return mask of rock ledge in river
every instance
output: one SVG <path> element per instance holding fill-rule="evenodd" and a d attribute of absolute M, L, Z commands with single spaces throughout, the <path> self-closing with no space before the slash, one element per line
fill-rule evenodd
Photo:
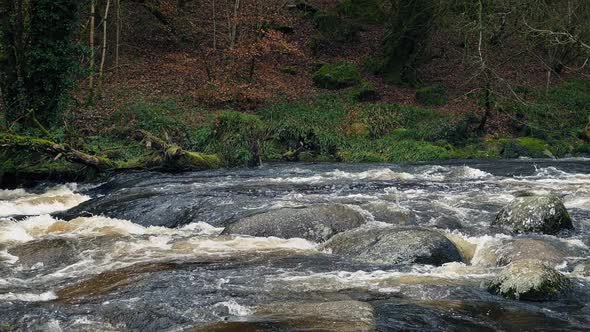
<path fill-rule="evenodd" d="M 232 234 L 247 235 L 259 237 L 302 238 L 312 241 L 319 242 L 324 242 L 336 234 L 359 227 L 366 222 L 360 213 L 353 209 L 344 205 L 338 204 L 323 204 L 300 208 L 285 208 L 274 210 L 242 219 L 226 227 L 222 234 Z"/>
<path fill-rule="evenodd" d="M 542 261 L 533 259 L 527 259 L 514 262 L 505 267 L 491 283 L 488 289 L 493 293 L 501 295 L 507 298 L 516 299 L 538 301 L 546 300 L 554 298 L 568 288 L 570 284 L 569 280 L 563 275 L 557 271 L 545 265 Z"/>
<path fill-rule="evenodd" d="M 380 265 L 409 264 L 413 263 L 439 265 L 449 262 L 461 262 L 461 256 L 455 245 L 440 232 L 426 228 L 412 227 L 397 227 L 395 228 L 378 228 L 354 230 L 336 235 L 324 245 L 324 249 L 331 250 L 333 254 L 345 256 L 357 261 Z"/>
<path fill-rule="evenodd" d="M 562 201 L 556 195 L 542 195 L 538 196 L 522 197 L 517 198 L 499 212 L 493 225 L 499 226 L 504 229 L 516 233 L 534 233 L 555 234 L 564 229 L 569 229 L 573 228 L 572 221 Z"/>

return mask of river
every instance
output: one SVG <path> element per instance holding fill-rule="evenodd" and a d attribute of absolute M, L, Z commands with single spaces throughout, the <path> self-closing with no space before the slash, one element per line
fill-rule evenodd
<path fill-rule="evenodd" d="M 573 273 L 575 265 L 590 260 L 590 159 L 566 159 L 558 160 L 457 161 L 434 164 L 270 164 L 260 168 L 168 174 L 154 172 L 121 174 L 104 183 L 42 184 L 32 189 L 0 190 L 0 330 L 15 331 L 292 331 L 296 330 L 317 331 L 361 330 L 398 331 L 588 330 L 590 326 L 590 278 Z M 342 204 L 359 213 L 365 221 L 361 227 L 393 227 L 381 219 L 393 216 L 409 224 L 441 230 L 470 251 L 469 261 L 447 263 L 440 266 L 417 264 L 378 266 L 350 260 L 331 253 L 316 242 L 300 238 L 256 237 L 221 234 L 226 226 L 246 217 L 279 209 L 317 205 Z M 566 253 L 554 267 L 573 281 L 573 290 L 555 300 L 539 302 L 508 300 L 488 292 L 486 285 L 500 270 L 491 254 L 501 244 L 518 238 L 544 241 Z M 572 217 L 575 230 L 555 235 L 510 235 L 489 226 L 501 208 L 522 194 L 559 194 Z"/>

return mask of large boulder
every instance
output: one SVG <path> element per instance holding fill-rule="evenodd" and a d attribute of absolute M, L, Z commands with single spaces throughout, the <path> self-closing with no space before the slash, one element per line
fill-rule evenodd
<path fill-rule="evenodd" d="M 533 259 L 527 259 L 514 262 L 505 267 L 489 285 L 489 290 L 493 293 L 503 296 L 507 298 L 524 300 L 539 301 L 551 299 L 557 296 L 570 287 L 570 281 L 563 275 L 554 269 L 545 265 L 542 261 Z"/>
<path fill-rule="evenodd" d="M 244 218 L 226 227 L 222 234 L 230 234 L 247 235 L 259 237 L 302 238 L 312 241 L 319 242 L 324 242 L 336 234 L 359 227 L 366 222 L 359 212 L 347 206 L 339 204 L 322 204 L 299 208 L 283 208 Z"/>
<path fill-rule="evenodd" d="M 441 265 L 448 262 L 461 261 L 461 256 L 455 245 L 440 232 L 424 228 L 414 227 L 403 228 L 382 228 L 360 229 L 347 232 L 336 235 L 324 245 L 324 249 L 330 250 L 334 254 L 345 256 L 357 261 L 380 265 L 409 264 L 413 263 L 437 265 Z"/>
<path fill-rule="evenodd" d="M 573 272 L 574 275 L 584 277 L 590 277 L 590 261 L 586 261 L 576 265 Z"/>
<path fill-rule="evenodd" d="M 564 229 L 569 229 L 573 228 L 572 221 L 563 203 L 560 198 L 554 195 L 538 195 L 540 196 L 520 197 L 517 198 L 501 210 L 492 224 L 515 233 L 534 233 L 555 234 Z"/>

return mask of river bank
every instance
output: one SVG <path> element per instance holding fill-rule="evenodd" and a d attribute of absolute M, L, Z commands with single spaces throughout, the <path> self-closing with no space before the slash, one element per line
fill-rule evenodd
<path fill-rule="evenodd" d="M 351 96 L 358 92 L 353 89 L 292 102 L 277 102 L 254 112 L 240 112 L 229 110 L 212 111 L 172 101 L 156 103 L 134 102 L 93 124 L 92 130 L 68 128 L 64 131 L 39 135 L 46 139 L 65 144 L 86 154 L 112 162 L 112 169 L 133 170 L 165 169 L 171 164 L 162 162 L 168 152 L 156 151 L 150 139 L 134 137 L 138 131 L 146 131 L 169 145 L 218 157 L 219 161 L 208 166 L 236 167 L 278 161 L 329 162 L 357 163 L 362 162 L 407 162 L 461 159 L 556 158 L 571 156 L 587 156 L 590 152 L 590 134 L 587 121 L 590 98 L 587 81 L 572 81 L 555 88 L 547 95 L 541 94 L 529 103 L 506 105 L 487 119 L 489 129 L 484 132 L 479 131 L 482 119 L 472 113 L 446 113 L 433 108 L 374 102 L 359 102 Z M 48 154 L 44 151 L 32 151 L 22 146 L 11 147 L 5 144 L 0 151 L 0 186 L 15 186 L 29 181 L 50 180 L 74 181 L 94 178 L 102 173 L 94 167 L 69 161 L 60 153 Z M 183 168 L 182 162 L 176 162 L 171 171 L 190 169 L 190 164 Z"/>

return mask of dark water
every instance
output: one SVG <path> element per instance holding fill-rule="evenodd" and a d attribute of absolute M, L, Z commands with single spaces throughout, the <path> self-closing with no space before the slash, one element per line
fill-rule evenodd
<path fill-rule="evenodd" d="M 401 165 L 285 164 L 267 165 L 259 169 L 224 170 L 178 174 L 143 173 L 119 175 L 106 184 L 46 185 L 34 191 L 12 190 L 0 191 L 0 268 L 0 330 L 81 331 L 146 331 L 223 330 L 232 331 L 267 330 L 334 330 L 321 325 L 322 319 L 339 312 L 311 313 L 304 318 L 262 315 L 260 308 L 274 308 L 286 303 L 316 303 L 359 301 L 373 307 L 372 328 L 379 331 L 476 330 L 587 330 L 590 326 L 590 278 L 572 272 L 575 266 L 590 259 L 590 160 L 575 159 L 569 160 L 529 160 Z M 389 227 L 379 220 L 382 214 L 404 215 L 421 226 L 438 227 L 473 250 L 474 257 L 467 263 L 449 263 L 439 267 L 418 264 L 382 267 L 354 262 L 320 250 L 318 244 L 301 239 L 257 238 L 242 236 L 219 236 L 225 226 L 241 218 L 274 209 L 312 205 L 322 203 L 346 204 L 360 212 L 368 223 L 362 227 Z M 568 254 L 556 267 L 573 281 L 574 290 L 553 301 L 533 302 L 506 300 L 487 291 L 486 285 L 500 270 L 488 253 L 517 236 L 500 234 L 489 226 L 499 209 L 523 193 L 554 193 L 560 195 L 574 220 L 575 231 L 552 236 L 524 236 L 553 244 Z M 342 321 L 362 319 L 345 314 Z M 69 212 L 48 215 L 71 208 Z M 356 330 L 351 322 L 348 330 Z"/>

